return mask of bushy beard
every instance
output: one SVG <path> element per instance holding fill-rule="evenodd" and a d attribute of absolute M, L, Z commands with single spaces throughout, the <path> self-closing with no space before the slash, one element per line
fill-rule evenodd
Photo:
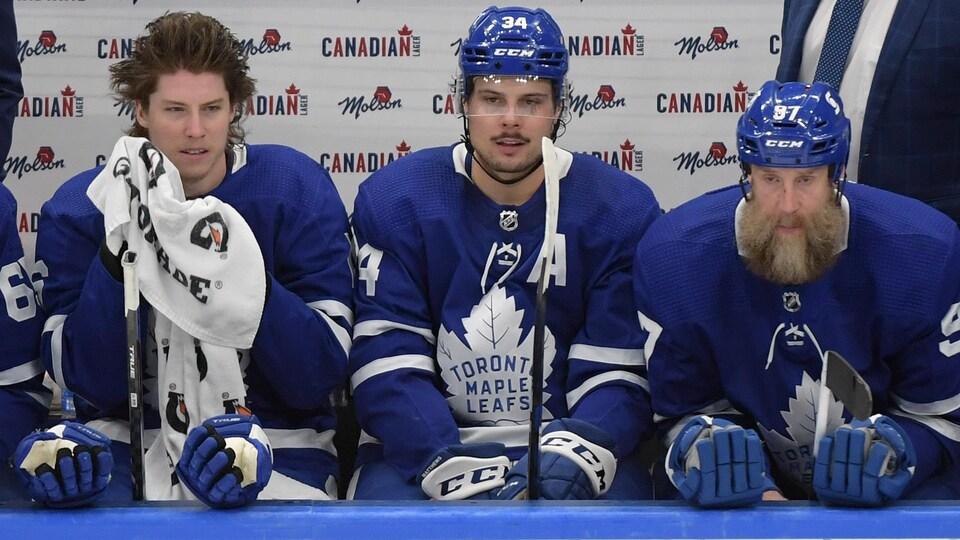
<path fill-rule="evenodd" d="M 845 227 L 845 217 L 840 206 L 831 201 L 810 218 L 800 219 L 804 234 L 785 236 L 776 235 L 777 220 L 763 214 L 759 205 L 746 203 L 740 217 L 738 242 L 744 255 L 747 268 L 755 274 L 769 281 L 784 285 L 796 285 L 815 281 L 833 266 L 837 258 Z"/>

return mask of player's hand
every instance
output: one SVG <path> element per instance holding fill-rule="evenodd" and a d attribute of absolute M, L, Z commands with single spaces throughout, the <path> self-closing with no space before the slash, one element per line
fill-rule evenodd
<path fill-rule="evenodd" d="M 32 499 L 53 508 L 65 508 L 90 504 L 104 493 L 110 481 L 113 464 L 110 439 L 101 433 L 82 424 L 67 421 L 48 430 L 30 434 L 19 443 L 14 455 L 14 465 L 19 478 Z"/>
<path fill-rule="evenodd" d="M 569 418 L 553 420 L 545 429 L 540 442 L 541 453 L 539 477 L 541 498 L 553 500 L 590 500 L 602 495 L 609 489 L 616 472 L 617 461 L 612 451 L 615 443 L 608 434 L 588 422 Z M 526 499 L 528 483 L 528 456 L 524 456 L 511 469 L 506 478 L 506 484 L 497 495 L 497 499 Z"/>
<path fill-rule="evenodd" d="M 689 421 L 682 429 L 668 451 L 667 464 L 667 475 L 686 501 L 705 507 L 734 507 L 751 505 L 760 501 L 764 492 L 771 488 L 766 471 L 766 463 L 761 442 L 755 431 L 743 428 L 727 420 L 705 416 L 699 416 Z"/>
<path fill-rule="evenodd" d="M 904 430 L 888 416 L 875 415 L 868 420 L 857 420 L 839 427 L 834 433 L 821 439 L 814 470 L 814 489 L 821 501 L 831 504 L 855 506 L 879 506 L 900 498 L 913 475 L 916 462 L 916 454 L 911 442 Z"/>
<path fill-rule="evenodd" d="M 272 452 L 268 439 L 256 417 L 236 414 L 230 414 L 212 417 L 189 432 L 176 470 L 180 479 L 195 496 L 209 506 L 217 508 L 228 508 L 242 506 L 254 501 L 268 482 L 272 471 Z"/>
<path fill-rule="evenodd" d="M 420 485 L 426 495 L 434 500 L 489 499 L 494 492 L 504 484 L 504 477 L 510 465 L 510 461 L 505 455 L 505 445 L 497 443 L 484 443 L 486 444 L 451 445 L 444 448 L 433 457 L 420 475 Z"/>

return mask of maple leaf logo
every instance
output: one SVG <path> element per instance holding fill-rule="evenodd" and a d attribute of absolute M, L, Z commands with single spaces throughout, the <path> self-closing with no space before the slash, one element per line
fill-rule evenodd
<path fill-rule="evenodd" d="M 816 411 L 820 388 L 820 384 L 804 371 L 801 383 L 795 387 L 795 394 L 788 402 L 788 410 L 780 411 L 788 437 L 773 429 L 769 429 L 762 425 L 758 426 L 773 459 L 780 471 L 787 474 L 799 486 L 809 489 L 812 480 L 814 439 L 816 419 Z M 831 433 L 845 423 L 843 416 L 843 406 L 831 393 L 827 413 L 827 434 Z"/>
<path fill-rule="evenodd" d="M 531 328 L 521 343 L 524 309 L 516 309 L 515 299 L 497 284 L 489 291 L 462 321 L 465 331 L 465 344 L 454 331 L 448 331 L 442 324 L 438 335 L 437 361 L 449 394 L 448 401 L 456 418 L 474 425 L 514 425 L 527 423 L 529 416 L 530 377 L 533 352 L 533 332 Z M 556 353 L 555 339 L 549 328 L 545 328 L 543 377 L 545 382 L 552 371 L 552 362 Z M 544 403 L 550 398 L 549 393 L 544 392 Z M 545 408 L 544 417 L 550 417 L 549 413 Z"/>

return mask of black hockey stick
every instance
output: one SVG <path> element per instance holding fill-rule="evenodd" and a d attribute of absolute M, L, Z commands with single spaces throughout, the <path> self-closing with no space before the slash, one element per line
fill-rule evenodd
<path fill-rule="evenodd" d="M 848 361 L 835 351 L 829 350 L 824 354 L 820 391 L 816 417 L 816 423 L 813 453 L 817 453 L 820 441 L 825 434 L 829 404 L 828 389 L 834 396 L 856 419 L 865 420 L 872 414 L 873 405 L 872 394 L 870 387 L 858 372 L 852 367 Z"/>
<path fill-rule="evenodd" d="M 545 337 L 546 295 L 545 279 L 547 279 L 547 259 L 541 259 L 541 270 L 537 285 L 534 334 L 534 348 L 532 356 L 531 377 L 531 398 L 530 425 L 528 445 L 528 477 L 527 498 L 534 501 L 540 497 L 539 473 L 540 453 L 540 427 L 542 420 L 543 372 Z"/>
<path fill-rule="evenodd" d="M 133 484 L 133 499 L 139 501 L 144 499 L 144 467 L 142 369 L 141 346 L 139 332 L 139 302 L 140 294 L 136 267 L 137 257 L 136 252 L 128 250 L 123 255 L 122 260 L 124 283 L 124 298 L 127 350 L 127 380 L 128 386 L 130 449 L 131 457 L 131 472 Z"/>

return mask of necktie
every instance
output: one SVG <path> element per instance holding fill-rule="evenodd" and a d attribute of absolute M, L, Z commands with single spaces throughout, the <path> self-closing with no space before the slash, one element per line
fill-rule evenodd
<path fill-rule="evenodd" d="M 863 0 L 837 0 L 832 12 L 825 39 L 814 77 L 815 81 L 825 82 L 839 90 L 850 48 L 857 29 L 863 6 Z"/>

